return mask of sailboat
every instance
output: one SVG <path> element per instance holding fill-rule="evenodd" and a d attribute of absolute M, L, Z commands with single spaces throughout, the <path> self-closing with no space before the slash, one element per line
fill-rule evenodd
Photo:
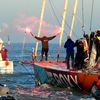
<path fill-rule="evenodd" d="M 67 64 L 63 61 L 59 61 L 60 47 L 61 47 L 62 35 L 64 31 L 64 27 L 65 23 L 66 15 L 68 0 L 65 0 L 64 10 L 63 15 L 61 29 L 62 29 L 60 35 L 61 35 L 60 37 L 58 49 L 58 57 L 57 61 L 38 61 L 33 63 L 29 62 L 25 62 L 31 64 L 32 64 L 34 68 L 35 77 L 37 80 L 37 84 L 41 84 L 48 83 L 54 86 L 61 87 L 68 87 L 68 86 L 72 87 L 76 87 L 80 89 L 87 90 L 87 91 L 91 90 L 92 87 L 95 81 L 98 81 L 98 77 L 100 74 L 99 72 L 88 71 L 76 70 L 67 70 L 66 65 Z M 69 34 L 71 37 L 73 30 L 75 18 L 77 7 L 78 0 L 75 0 L 74 7 L 74 9 L 72 19 L 71 29 L 69 33 L 71 34 Z M 44 13 L 45 3 L 47 1 L 43 0 L 43 6 L 41 12 L 41 18 L 39 28 L 38 36 L 40 36 L 41 27 Z M 38 43 L 37 42 L 36 49 L 35 51 L 37 52 Z M 23 63 L 25 63 L 24 61 Z"/>

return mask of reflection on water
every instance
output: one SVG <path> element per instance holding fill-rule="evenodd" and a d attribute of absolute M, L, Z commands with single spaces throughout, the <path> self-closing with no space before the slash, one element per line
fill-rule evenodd
<path fill-rule="evenodd" d="M 26 95 L 31 96 L 35 99 L 33 100 L 95 100 L 95 99 L 86 93 L 83 93 L 81 90 L 80 92 L 76 90 L 74 90 L 70 88 L 61 88 L 50 86 L 47 84 L 43 84 L 43 85 L 36 87 L 31 87 L 27 88 L 19 86 L 16 88 L 18 94 L 19 92 L 20 96 L 22 94 Z M 34 99 L 29 99 L 32 100 Z"/>

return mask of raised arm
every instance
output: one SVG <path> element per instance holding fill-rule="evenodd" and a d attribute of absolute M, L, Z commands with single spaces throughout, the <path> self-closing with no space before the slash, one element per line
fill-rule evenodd
<path fill-rule="evenodd" d="M 40 37 L 34 36 L 35 39 L 36 37 L 36 39 L 41 41 L 43 39 Z"/>
<path fill-rule="evenodd" d="M 36 38 L 38 40 L 42 40 L 42 38 L 36 36 L 30 32 L 32 37 Z"/>
<path fill-rule="evenodd" d="M 56 37 L 56 35 L 54 36 L 48 37 L 48 40 L 51 40 Z"/>

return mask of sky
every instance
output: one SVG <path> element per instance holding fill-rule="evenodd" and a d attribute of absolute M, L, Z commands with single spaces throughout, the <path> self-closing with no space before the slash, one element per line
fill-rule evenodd
<path fill-rule="evenodd" d="M 13 43 L 23 42 L 25 37 L 25 42 L 27 43 L 29 42 L 32 43 L 37 41 L 28 33 L 25 33 L 25 30 L 23 30 L 27 27 L 31 28 L 32 34 L 33 32 L 36 36 L 38 32 L 41 10 L 42 4 L 42 0 L 0 0 L 0 36 L 6 43 L 9 35 L 10 39 L 10 41 Z M 83 7 L 84 13 L 82 17 L 82 0 L 78 0 L 78 6 L 75 21 L 74 27 L 72 35 L 72 38 L 75 42 L 75 40 L 80 38 L 83 34 L 82 30 L 82 26 L 83 22 L 82 19 L 84 16 L 84 31 L 88 34 L 90 34 L 91 31 L 97 31 L 95 30 L 100 29 L 100 0 L 94 0 L 94 4 L 93 8 L 92 21 L 91 20 L 92 2 L 93 0 L 83 0 Z M 43 34 L 47 34 L 45 35 L 50 36 L 54 35 L 60 30 L 61 26 L 62 16 L 64 8 L 64 0 L 46 0 L 46 5 L 45 10 L 41 32 L 41 36 L 43 36 Z M 73 10 L 74 2 L 76 0 L 68 0 L 68 7 L 66 17 L 66 21 L 65 30 L 64 30 L 62 42 L 65 42 L 68 34 L 70 31 L 71 22 L 73 14 Z M 53 40 L 51 41 L 54 43 L 58 43 L 59 39 L 59 35 Z M 89 23 L 93 22 L 92 23 L 92 24 Z M 91 30 L 90 29 L 91 26 Z"/>

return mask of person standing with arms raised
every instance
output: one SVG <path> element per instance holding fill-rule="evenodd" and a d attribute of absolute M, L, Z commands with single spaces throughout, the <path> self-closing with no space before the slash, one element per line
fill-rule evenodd
<path fill-rule="evenodd" d="M 48 42 L 56 37 L 56 35 L 49 37 L 48 38 L 45 34 L 43 37 L 38 37 L 33 34 L 31 34 L 33 37 L 40 41 L 41 41 L 42 45 L 41 56 L 41 62 L 43 60 L 43 56 L 45 53 L 45 60 L 48 60 L 48 55 L 49 47 L 49 43 Z"/>

